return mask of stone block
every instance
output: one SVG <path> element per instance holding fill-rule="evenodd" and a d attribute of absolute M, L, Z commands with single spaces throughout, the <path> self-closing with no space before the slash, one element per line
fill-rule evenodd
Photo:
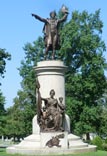
<path fill-rule="evenodd" d="M 50 133 L 41 133 L 41 148 L 66 148 L 64 149 L 68 148 L 68 132 L 52 132 Z M 56 138 L 57 141 L 56 141 L 58 144 L 54 146 L 51 146 L 52 140 L 53 142 Z M 58 142 L 59 140 L 59 144 Z M 50 146 L 48 146 L 49 144 Z"/>

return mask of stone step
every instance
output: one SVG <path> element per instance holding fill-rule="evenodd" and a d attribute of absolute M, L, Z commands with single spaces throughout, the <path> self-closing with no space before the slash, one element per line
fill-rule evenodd
<path fill-rule="evenodd" d="M 41 135 L 35 134 L 33 134 L 27 137 L 23 140 L 17 145 L 15 145 L 6 149 L 7 153 L 11 153 L 13 154 L 17 153 L 27 155 L 36 155 L 34 156 L 42 155 L 49 156 L 53 154 L 57 155 L 66 154 L 82 153 L 85 152 L 96 151 L 96 146 L 89 145 L 86 143 L 84 143 L 81 138 L 72 134 L 67 135 L 67 133 L 61 132 L 61 134 L 64 133 L 65 138 L 61 138 L 59 144 L 62 147 L 53 146 L 55 147 L 50 148 L 47 146 L 45 146 L 47 141 L 48 141 L 53 137 L 51 136 L 56 136 L 60 134 L 58 133 L 59 134 L 54 133 L 54 135 L 51 131 L 51 133 L 44 134 L 46 133 L 41 133 Z M 65 144 L 65 139 L 66 141 L 66 147 Z M 69 142 L 69 146 L 68 148 L 68 144 Z"/>
<path fill-rule="evenodd" d="M 22 148 L 32 149 L 30 148 L 40 148 L 40 142 L 35 141 L 37 142 L 29 141 L 22 141 L 20 144 L 16 145 L 16 148 L 20 149 L 19 148 L 21 149 Z"/>
<path fill-rule="evenodd" d="M 40 135 L 37 135 L 33 134 L 29 136 L 25 138 L 24 137 L 24 141 L 36 142 L 40 142 Z"/>
<path fill-rule="evenodd" d="M 55 149 L 51 148 L 47 148 L 49 149 L 43 148 L 36 148 L 38 149 L 32 148 L 28 148 L 30 149 L 24 148 L 18 149 L 18 148 L 16 149 L 13 147 L 14 148 L 10 147 L 12 148 L 7 148 L 7 153 L 13 153 L 13 154 L 17 153 L 27 155 L 29 156 L 30 155 L 34 156 L 33 155 L 37 156 L 39 155 L 43 156 L 43 155 L 47 156 L 48 154 L 48 156 L 53 155 L 70 154 L 75 154 L 79 153 L 92 152 L 96 151 L 96 146 L 89 145 L 88 147 L 73 148 L 69 149 L 71 148 L 67 149 L 62 149 L 62 150 L 59 148 L 53 148 Z"/>
<path fill-rule="evenodd" d="M 88 147 L 88 144 L 86 143 L 79 143 L 71 144 L 70 142 L 69 147 L 70 148 L 77 148 Z"/>
<path fill-rule="evenodd" d="M 80 140 L 80 137 L 77 136 L 72 134 L 68 134 L 68 139 L 69 141 L 72 140 L 70 141 Z"/>

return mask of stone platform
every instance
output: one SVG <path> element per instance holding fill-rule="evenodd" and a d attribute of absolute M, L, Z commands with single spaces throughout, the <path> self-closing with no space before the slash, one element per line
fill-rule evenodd
<path fill-rule="evenodd" d="M 62 132 L 60 133 L 56 132 L 58 133 L 48 133 L 50 134 L 44 133 L 39 134 L 41 135 L 33 134 L 25 138 L 20 144 L 9 147 L 6 149 L 7 153 L 15 154 L 17 153 L 25 155 L 36 155 L 34 156 L 41 155 L 55 155 L 68 154 L 79 153 L 83 153 L 87 152 L 96 151 L 96 146 L 88 145 L 87 143 L 83 143 L 83 141 L 78 137 L 72 134 L 67 134 L 67 132 L 63 132 L 63 133 L 65 136 L 65 138 L 63 139 L 59 139 L 60 141 L 59 145 L 61 146 L 59 147 L 55 146 L 51 147 L 46 146 L 46 142 L 52 138 L 52 136 L 56 136 L 57 135 L 62 134 Z"/>

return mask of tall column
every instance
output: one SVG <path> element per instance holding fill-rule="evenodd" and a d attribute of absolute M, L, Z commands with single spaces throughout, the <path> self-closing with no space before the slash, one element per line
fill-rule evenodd
<path fill-rule="evenodd" d="M 63 104 L 65 104 L 65 80 L 64 73 L 65 75 L 66 66 L 64 66 L 63 62 L 58 60 L 54 60 L 50 61 L 44 61 L 38 62 L 37 66 L 35 67 L 34 68 L 36 72 L 36 77 L 37 77 L 40 84 L 40 92 L 42 97 L 45 98 L 49 97 L 50 96 L 49 94 L 51 89 L 54 89 L 55 91 L 55 98 L 59 99 L 59 97 L 63 97 Z"/>

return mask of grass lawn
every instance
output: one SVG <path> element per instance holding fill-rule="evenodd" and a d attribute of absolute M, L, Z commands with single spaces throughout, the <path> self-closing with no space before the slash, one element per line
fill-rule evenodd
<path fill-rule="evenodd" d="M 107 151 L 98 151 L 96 152 L 87 153 L 81 154 L 77 154 L 63 155 L 59 155 L 62 156 L 107 156 Z M 4 148 L 0 148 L 0 156 L 23 156 L 19 154 L 7 154 L 5 149 Z"/>

